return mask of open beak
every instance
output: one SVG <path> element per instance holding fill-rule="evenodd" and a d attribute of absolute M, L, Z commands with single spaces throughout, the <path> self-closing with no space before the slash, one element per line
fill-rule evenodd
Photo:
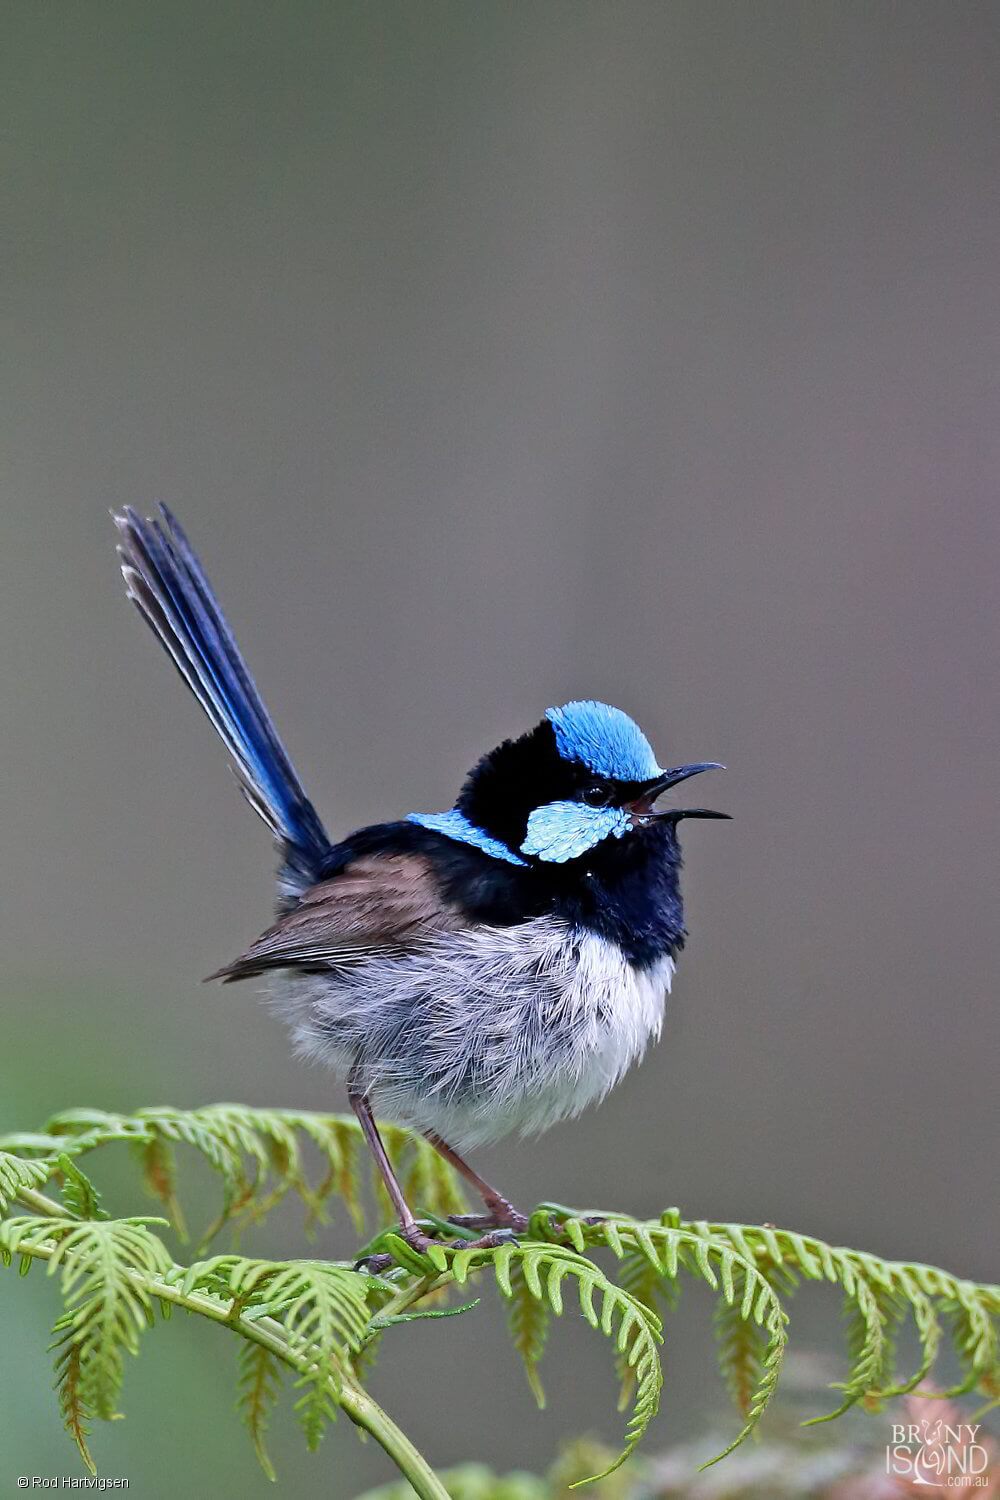
<path fill-rule="evenodd" d="M 731 815 L 704 808 L 668 809 L 658 812 L 654 810 L 654 803 L 665 791 L 694 776 L 710 770 L 726 768 L 719 763 L 713 762 L 702 762 L 675 767 L 644 784 L 639 796 L 627 806 L 632 816 L 634 826 L 641 826 L 660 821 L 672 821 L 676 823 L 685 818 L 699 818 L 728 819 Z"/>

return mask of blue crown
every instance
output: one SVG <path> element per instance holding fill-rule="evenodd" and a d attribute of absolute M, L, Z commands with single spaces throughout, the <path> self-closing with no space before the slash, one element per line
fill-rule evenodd
<path fill-rule="evenodd" d="M 565 759 L 579 762 L 598 775 L 621 781 L 646 781 L 658 776 L 660 769 L 650 743 L 632 718 L 617 708 L 590 699 L 548 709 L 545 716 L 553 726 L 559 754 Z"/>

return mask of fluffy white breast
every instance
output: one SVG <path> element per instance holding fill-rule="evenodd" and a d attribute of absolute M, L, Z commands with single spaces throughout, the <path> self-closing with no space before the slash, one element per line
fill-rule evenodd
<path fill-rule="evenodd" d="M 573 1002 L 586 1022 L 579 1053 L 580 1087 L 586 1096 L 583 1107 L 604 1095 L 643 1054 L 648 1044 L 658 1038 L 661 1031 L 666 997 L 670 990 L 674 969 L 673 961 L 666 957 L 650 968 L 639 969 L 627 960 L 618 946 L 590 933 L 580 939 L 576 969 L 572 985 Z"/>
<path fill-rule="evenodd" d="M 536 1133 L 600 1100 L 659 1034 L 674 966 L 668 958 L 640 970 L 611 942 L 548 917 L 511 927 L 471 928 L 443 935 L 407 954 L 376 956 L 325 975 L 287 976 L 275 999 L 290 1016 L 299 1052 L 320 1059 L 343 1076 L 356 1065 L 378 1112 L 386 1118 L 436 1132 L 459 1148 L 499 1138 L 510 1132 Z"/>

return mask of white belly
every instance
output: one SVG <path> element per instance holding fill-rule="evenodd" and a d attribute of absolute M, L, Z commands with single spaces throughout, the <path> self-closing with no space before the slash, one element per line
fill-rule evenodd
<path fill-rule="evenodd" d="M 356 1064 L 379 1116 L 436 1132 L 458 1148 L 497 1139 L 513 1130 L 534 1134 L 600 1100 L 659 1034 L 674 964 L 667 957 L 642 970 L 630 963 L 615 944 L 547 917 L 514 927 L 467 929 L 444 935 L 420 950 L 392 957 L 379 956 L 324 974 L 305 976 L 284 973 L 275 987 L 274 1001 L 291 1019 L 298 1052 L 331 1066 L 344 1077 Z"/>

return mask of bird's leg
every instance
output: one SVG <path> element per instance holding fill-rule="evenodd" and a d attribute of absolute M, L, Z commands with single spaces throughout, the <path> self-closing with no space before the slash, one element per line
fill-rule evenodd
<path fill-rule="evenodd" d="M 481 1177 L 461 1156 L 433 1131 L 424 1131 L 425 1137 L 438 1153 L 473 1187 L 482 1200 L 487 1210 L 487 1215 L 452 1215 L 450 1221 L 463 1228 L 480 1229 L 509 1229 L 522 1234 L 528 1226 L 527 1217 L 517 1211 L 504 1196 Z"/>
<path fill-rule="evenodd" d="M 379 1134 L 367 1096 L 358 1079 L 352 1074 L 348 1082 L 348 1097 L 376 1162 L 391 1201 L 399 1217 L 399 1231 L 402 1238 L 420 1254 L 436 1242 L 420 1228 L 407 1202 Z M 502 1196 L 497 1194 L 464 1164 L 451 1150 L 435 1140 L 435 1147 L 477 1184 L 485 1194 L 489 1193 L 498 1205 L 503 1205 L 509 1215 L 526 1228 L 527 1221 L 515 1212 Z M 492 1248 L 509 1239 L 513 1225 L 500 1226 L 493 1218 L 482 1222 L 493 1230 L 474 1241 L 453 1241 L 453 1248 Z M 392 1265 L 392 1257 L 388 1255 L 373 1255 L 358 1263 L 374 1273 L 381 1273 Z"/>
<path fill-rule="evenodd" d="M 348 1095 L 350 1103 L 360 1123 L 362 1131 L 374 1157 L 392 1204 L 399 1218 L 401 1236 L 418 1251 L 423 1250 L 433 1242 L 419 1227 L 404 1195 L 378 1131 L 366 1093 L 352 1074 L 348 1084 Z"/>

